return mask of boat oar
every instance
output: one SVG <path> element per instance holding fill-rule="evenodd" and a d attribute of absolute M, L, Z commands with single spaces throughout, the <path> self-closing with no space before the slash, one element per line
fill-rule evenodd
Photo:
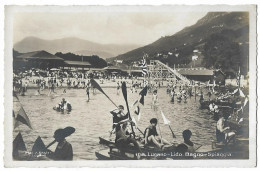
<path fill-rule="evenodd" d="M 73 127 L 67 126 L 69 127 L 67 127 L 63 129 L 56 130 L 54 134 L 56 134 L 56 131 L 60 131 L 59 134 L 57 132 L 58 135 L 62 135 L 64 138 L 69 136 L 75 132 L 75 128 Z M 56 139 L 55 140 L 50 143 L 50 144 L 45 147 L 48 148 L 52 145 L 57 142 Z"/>
<path fill-rule="evenodd" d="M 93 79 L 91 79 L 90 82 L 93 87 L 97 89 L 107 97 L 114 105 L 118 108 L 118 107 L 107 95 L 102 89 L 98 83 Z"/>
<path fill-rule="evenodd" d="M 126 84 L 124 81 L 122 84 L 122 93 L 124 97 L 126 104 L 127 109 L 129 117 L 130 121 L 131 119 L 130 110 L 129 109 L 127 97 L 127 91 Z M 132 122 L 129 124 L 131 124 L 131 128 L 135 139 L 135 132 L 134 131 Z"/>
<path fill-rule="evenodd" d="M 137 127 L 136 127 L 143 136 L 145 136 L 143 132 Z"/>
<path fill-rule="evenodd" d="M 177 138 L 176 137 L 170 125 L 170 121 L 167 119 L 166 118 L 163 113 L 161 108 L 159 105 L 159 107 L 161 111 L 162 117 L 165 125 L 166 123 L 168 125 L 173 137 L 173 138 Z"/>
<path fill-rule="evenodd" d="M 176 137 L 170 125 L 168 125 L 171 131 L 173 138 L 177 138 Z"/>
<path fill-rule="evenodd" d="M 195 143 L 197 144 L 193 143 L 196 145 L 199 145 L 195 148 L 197 149 L 193 149 L 196 151 L 204 145 L 199 144 Z"/>
<path fill-rule="evenodd" d="M 135 124 L 135 128 L 144 136 L 145 136 L 143 132 L 141 131 L 137 125 L 137 123 L 134 117 L 133 116 L 132 122 Z"/>
<path fill-rule="evenodd" d="M 47 149 L 55 143 L 56 143 L 56 140 L 52 141 L 49 145 L 46 146 Z"/>

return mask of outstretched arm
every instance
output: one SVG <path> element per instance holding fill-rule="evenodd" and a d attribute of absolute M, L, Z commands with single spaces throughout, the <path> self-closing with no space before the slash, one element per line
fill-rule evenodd
<path fill-rule="evenodd" d="M 116 111 L 119 109 L 115 109 L 109 112 L 113 115 L 116 115 L 118 113 Z"/>
<path fill-rule="evenodd" d="M 148 141 L 149 129 L 146 129 L 145 138 L 145 144 L 148 144 Z"/>

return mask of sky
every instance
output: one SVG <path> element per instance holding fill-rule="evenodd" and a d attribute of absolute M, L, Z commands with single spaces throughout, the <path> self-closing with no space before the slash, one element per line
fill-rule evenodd
<path fill-rule="evenodd" d="M 168 10 L 164 11 L 136 11 L 132 12 L 126 11 L 127 12 L 121 11 L 103 11 L 73 12 L 19 12 L 14 15 L 13 36 L 14 43 L 21 41 L 24 37 L 32 36 L 48 40 L 58 39 L 68 37 L 75 37 L 103 44 L 128 44 L 145 45 L 153 42 L 163 36 L 167 36 L 172 35 L 187 26 L 193 25 L 201 18 L 208 13 L 204 11 L 187 12 L 177 11 L 178 12 Z"/>

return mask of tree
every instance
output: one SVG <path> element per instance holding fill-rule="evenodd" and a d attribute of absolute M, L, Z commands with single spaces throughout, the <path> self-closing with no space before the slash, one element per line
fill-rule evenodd
<path fill-rule="evenodd" d="M 68 53 L 64 54 L 60 52 L 58 52 L 54 55 L 62 58 L 65 60 L 76 61 L 83 61 L 81 60 L 89 62 L 92 66 L 92 67 L 97 68 L 102 68 L 107 66 L 107 62 L 103 59 L 98 57 L 98 56 L 95 55 L 91 56 L 85 56 L 77 55 L 72 53 Z"/>
<path fill-rule="evenodd" d="M 225 72 L 231 72 L 235 73 L 238 71 L 238 67 L 241 63 L 241 56 L 240 49 L 238 43 L 227 37 L 224 34 L 218 33 L 214 34 L 212 34 L 206 41 L 205 45 L 204 46 L 204 50 L 203 54 L 205 57 L 203 62 L 206 67 L 209 68 L 220 69 Z"/>

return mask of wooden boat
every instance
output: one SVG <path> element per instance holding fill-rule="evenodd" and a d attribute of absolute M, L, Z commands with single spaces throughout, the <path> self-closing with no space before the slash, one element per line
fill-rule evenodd
<path fill-rule="evenodd" d="M 171 146 L 166 146 L 164 150 L 163 151 L 160 149 L 154 146 L 150 145 L 144 145 L 140 143 L 139 143 L 142 153 L 140 154 L 136 153 L 133 146 L 131 146 L 130 144 L 128 149 L 124 149 L 124 156 L 121 152 L 120 149 L 116 146 L 115 142 L 102 137 L 99 137 L 99 143 L 109 147 L 109 148 L 104 149 L 97 152 L 95 152 L 97 159 L 102 160 L 130 160 L 149 159 L 161 159 L 172 158 L 172 156 L 164 156 L 164 154 L 170 154 L 175 151 L 176 147 L 179 144 L 174 144 Z"/>
<path fill-rule="evenodd" d="M 203 156 L 201 155 L 196 157 L 196 159 L 248 159 L 249 157 L 249 139 L 247 138 L 237 137 L 235 143 L 233 143 L 226 145 L 218 143 L 214 141 L 212 141 L 212 145 L 207 145 L 203 146 L 195 152 L 199 153 L 204 154 Z"/>
<path fill-rule="evenodd" d="M 194 153 L 189 153 L 192 155 L 186 156 L 180 156 L 178 152 L 174 148 L 165 150 L 166 151 L 159 151 L 152 147 L 146 147 L 148 148 L 141 147 L 142 149 L 142 153 L 146 154 L 150 154 L 145 156 L 141 155 L 138 157 L 135 156 L 135 152 L 130 150 L 127 151 L 124 156 L 121 154 L 119 149 L 115 147 L 114 148 L 114 144 L 110 144 L 109 147 L 111 148 L 104 149 L 97 152 L 95 152 L 96 156 L 98 160 L 153 160 L 168 159 L 172 160 L 177 159 L 248 159 L 249 155 L 249 140 L 250 139 L 246 138 L 238 137 L 235 143 L 231 143 L 228 145 L 221 144 L 214 141 L 212 141 L 212 145 L 206 145 L 200 146 L 196 149 Z M 110 141 L 103 139 L 102 142 L 107 143 L 111 143 Z M 163 154 L 174 154 L 170 156 L 164 156 Z M 157 156 L 152 154 L 162 154 Z"/>
<path fill-rule="evenodd" d="M 53 110 L 57 110 L 55 111 L 64 113 L 66 110 L 67 113 L 71 112 L 72 108 L 71 104 L 68 103 L 67 105 L 67 109 L 63 110 L 65 109 L 61 109 L 58 107 L 57 106 L 53 107 Z"/>
<path fill-rule="evenodd" d="M 108 157 L 109 151 L 109 149 L 103 149 L 105 150 L 101 150 L 97 152 L 95 152 L 95 154 L 97 158 L 97 159 L 102 160 L 111 160 L 110 157 L 109 155 Z"/>
<path fill-rule="evenodd" d="M 215 104 L 219 106 L 226 106 L 231 107 L 234 105 L 228 101 L 222 101 L 218 100 L 213 102 L 215 103 Z"/>

